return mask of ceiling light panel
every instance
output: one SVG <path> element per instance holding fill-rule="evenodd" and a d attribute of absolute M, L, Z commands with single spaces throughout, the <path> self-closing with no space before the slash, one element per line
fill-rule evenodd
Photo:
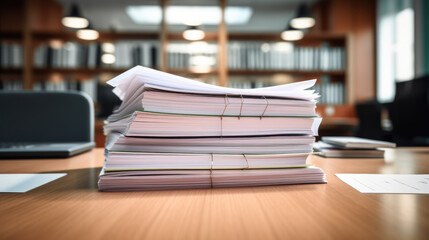
<path fill-rule="evenodd" d="M 168 24 L 173 24 L 180 25 L 188 23 L 190 25 L 216 25 L 220 23 L 221 17 L 221 9 L 216 6 L 195 6 L 191 7 L 187 6 L 169 6 L 166 10 Z M 160 6 L 126 6 L 126 12 L 135 23 L 142 24 L 160 24 L 162 16 L 162 12 Z M 252 15 L 253 11 L 251 7 L 227 7 L 225 11 L 225 20 L 228 25 L 242 25 L 248 23 Z"/>

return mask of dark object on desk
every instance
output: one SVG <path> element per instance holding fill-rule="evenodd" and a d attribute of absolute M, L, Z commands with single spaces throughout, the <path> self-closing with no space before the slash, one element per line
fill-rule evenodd
<path fill-rule="evenodd" d="M 323 142 L 336 145 L 340 147 L 350 148 L 363 149 L 388 148 L 392 148 L 396 147 L 396 144 L 394 143 L 369 139 L 362 138 L 356 137 L 344 137 L 340 136 L 338 137 L 322 137 Z"/>
<path fill-rule="evenodd" d="M 356 112 L 359 119 L 359 124 L 356 135 L 359 137 L 364 138 L 379 140 L 384 140 L 388 141 L 391 140 L 388 132 L 383 130 L 381 124 L 381 115 L 382 109 L 381 104 L 375 100 L 371 100 L 365 102 L 356 104 Z"/>
<path fill-rule="evenodd" d="M 324 141 L 317 141 L 313 146 L 314 150 L 316 151 L 319 156 L 327 157 L 328 158 L 383 158 L 384 156 L 384 151 L 372 148 L 374 149 L 349 148 L 323 142 Z"/>
<path fill-rule="evenodd" d="M 34 92 L 26 91 L 4 92 L 0 92 L 0 112 L 2 116 L 0 119 L 0 158 L 11 158 L 66 157 L 90 150 L 95 146 L 93 141 L 94 137 L 94 117 L 92 100 L 85 94 L 78 92 Z"/>
<path fill-rule="evenodd" d="M 104 119 L 111 115 L 114 110 L 121 104 L 121 100 L 112 92 L 113 88 L 113 87 L 104 83 L 99 83 L 97 86 L 97 101 L 99 105 L 99 110 L 97 114 L 97 118 Z"/>
<path fill-rule="evenodd" d="M 394 141 L 400 146 L 416 146 L 429 145 L 429 76 L 423 76 L 410 81 L 398 82 L 396 84 L 396 93 L 394 101 L 388 105 L 389 112 L 389 116 L 392 122 Z"/>

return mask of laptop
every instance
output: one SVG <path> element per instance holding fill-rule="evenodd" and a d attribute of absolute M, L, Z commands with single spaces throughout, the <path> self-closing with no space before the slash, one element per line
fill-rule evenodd
<path fill-rule="evenodd" d="M 96 146 L 93 142 L 73 142 L 71 143 L 26 143 L 10 144 L 0 143 L 0 158 L 65 158 L 73 156 L 90 150 Z"/>
<path fill-rule="evenodd" d="M 27 91 L 5 92 L 0 90 L 0 159 L 19 158 L 64 158 L 76 155 L 90 150 L 96 146 L 93 140 L 94 130 L 94 123 L 93 102 L 86 94 L 79 92 L 47 92 Z"/>

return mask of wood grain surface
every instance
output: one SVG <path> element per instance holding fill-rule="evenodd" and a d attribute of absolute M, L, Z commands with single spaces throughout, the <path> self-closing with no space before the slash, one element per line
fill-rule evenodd
<path fill-rule="evenodd" d="M 336 178 L 333 173 L 429 173 L 429 148 L 387 150 L 385 159 L 333 159 L 311 156 L 309 162 L 324 169 L 327 174 L 328 184 L 315 184 L 263 187 L 218 189 L 102 193 L 97 190 L 98 175 L 104 160 L 102 148 L 68 159 L 32 160 L 0 160 L 0 173 L 35 173 L 42 172 L 67 173 L 67 176 L 25 193 L 0 193 L 0 239 L 224 239 L 399 239 L 423 239 L 429 235 L 429 195 L 395 194 L 362 194 Z"/>

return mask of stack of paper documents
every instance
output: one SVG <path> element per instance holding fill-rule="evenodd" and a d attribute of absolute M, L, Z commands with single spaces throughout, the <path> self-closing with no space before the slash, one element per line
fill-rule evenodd
<path fill-rule="evenodd" d="M 384 150 L 379 148 L 389 148 L 396 147 L 395 143 L 374 140 L 355 137 L 322 137 L 322 141 L 320 141 L 314 144 L 314 149 L 322 156 L 327 157 L 350 158 L 384 158 Z"/>
<path fill-rule="evenodd" d="M 108 118 L 105 126 L 106 142 L 106 162 L 100 175 L 99 186 L 100 191 L 204 188 L 271 185 L 325 182 L 325 174 L 321 169 L 306 165 L 306 158 L 312 152 L 312 148 L 321 120 L 315 113 L 317 93 L 307 89 L 315 85 L 315 80 L 306 81 L 272 87 L 256 89 L 233 89 L 210 85 L 150 69 L 137 66 L 109 81 L 114 88 L 114 93 L 123 101 L 121 106 Z"/>

